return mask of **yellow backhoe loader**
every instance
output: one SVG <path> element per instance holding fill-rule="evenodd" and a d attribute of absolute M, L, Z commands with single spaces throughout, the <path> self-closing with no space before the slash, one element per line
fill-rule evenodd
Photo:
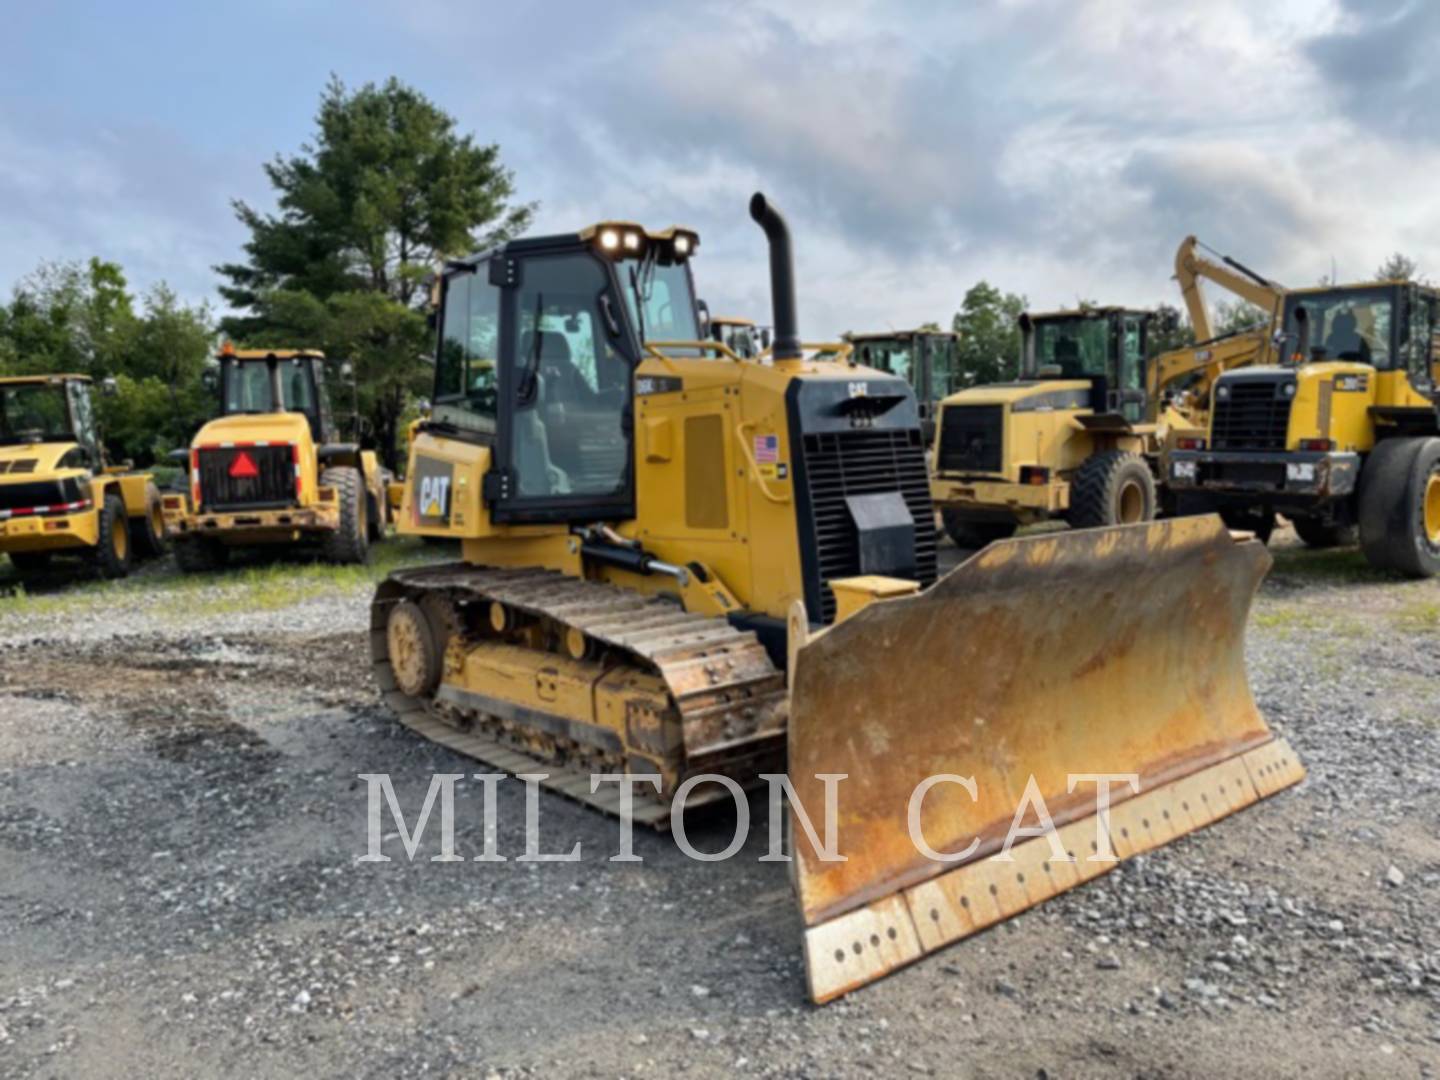
<path fill-rule="evenodd" d="M 237 350 L 227 342 L 219 357 L 220 416 L 201 427 L 182 456 L 188 460 L 189 493 L 166 493 L 163 498 L 166 532 L 173 540 L 177 564 L 184 571 L 215 570 L 226 564 L 232 549 L 268 545 L 317 544 L 325 558 L 338 563 L 359 563 L 367 559 L 369 542 L 381 538 L 389 520 L 388 476 L 373 452 L 339 440 L 324 379 L 324 354 L 310 350 Z"/>
<path fill-rule="evenodd" d="M 46 569 L 54 555 L 76 554 L 107 579 L 126 576 L 136 557 L 157 556 L 164 553 L 164 527 L 160 496 L 150 474 L 124 466 L 109 466 L 99 438 L 91 398 L 91 378 L 82 375 L 60 374 L 0 378 L 0 552 L 7 554 L 19 575 L 30 576 Z"/>
<path fill-rule="evenodd" d="M 771 364 L 754 363 L 701 336 L 690 266 L 700 240 L 694 232 L 607 221 L 571 234 L 521 239 L 449 264 L 443 273 L 435 405 L 414 438 L 399 531 L 461 539 L 462 562 L 395 572 L 378 587 L 372 607 L 372 668 L 387 702 L 414 731 L 506 771 L 545 774 L 551 788 L 604 810 L 663 827 L 690 804 L 722 798 L 783 769 L 799 798 L 788 811 L 812 999 L 823 1002 L 1109 869 L 1107 848 L 1124 858 L 1191 831 L 1300 779 L 1302 767 L 1255 710 L 1243 666 L 1243 631 L 1251 598 L 1269 562 L 1262 545 L 1233 537 L 1214 516 L 1001 541 L 937 581 L 935 530 L 915 394 L 903 379 L 853 363 L 848 345 L 803 345 L 798 333 L 789 233 L 780 214 L 757 194 L 749 210 L 768 237 L 775 334 Z M 1002 849 L 1017 811 L 1043 797 L 1058 831 Z M 1087 776 L 1125 774 L 1104 810 Z M 636 781 L 634 805 L 594 774 L 622 774 Z M 823 839 L 827 783 L 835 792 L 833 848 Z"/>
<path fill-rule="evenodd" d="M 751 320 L 735 316 L 711 316 L 708 325 L 711 337 L 724 345 L 733 353 L 743 359 L 756 359 L 769 347 L 765 332 Z"/>

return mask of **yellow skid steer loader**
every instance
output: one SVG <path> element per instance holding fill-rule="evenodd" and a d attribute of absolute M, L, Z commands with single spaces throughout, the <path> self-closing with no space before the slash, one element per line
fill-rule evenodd
<path fill-rule="evenodd" d="M 558 792 L 662 828 L 685 806 L 784 769 L 799 799 L 789 812 L 812 998 L 825 1002 L 923 954 L 1084 881 L 1110 865 L 1089 856 L 1134 854 L 1205 824 L 1301 778 L 1295 755 L 1267 729 L 1250 696 L 1241 653 L 1248 605 L 1269 560 L 1260 544 L 1234 538 L 1213 516 L 999 542 L 937 582 L 935 527 L 916 397 L 904 379 L 852 363 L 848 345 L 804 346 L 798 336 L 789 234 L 782 217 L 758 194 L 750 212 L 768 235 L 775 335 L 771 363 L 756 363 L 701 335 L 690 265 L 700 239 L 689 229 L 649 230 L 613 220 L 567 235 L 520 239 L 448 265 L 442 275 L 434 407 L 411 443 L 399 531 L 461 540 L 461 562 L 397 571 L 378 587 L 372 609 L 371 655 L 381 692 L 405 725 L 505 771 L 543 773 Z M 1037 835 L 1002 856 L 1015 815 L 1052 818 L 1071 861 Z M 835 863 L 816 853 L 805 824 L 824 815 L 826 784 L 834 784 Z M 634 776 L 641 798 L 628 809 L 599 773 Z M 1120 775 L 1104 812 L 1084 777 Z"/>

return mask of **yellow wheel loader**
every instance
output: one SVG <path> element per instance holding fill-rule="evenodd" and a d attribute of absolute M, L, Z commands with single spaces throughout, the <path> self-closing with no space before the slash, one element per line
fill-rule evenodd
<path fill-rule="evenodd" d="M 1189 508 L 1218 510 L 1234 523 L 1247 518 L 1266 523 L 1282 512 L 1307 544 L 1323 548 L 1358 541 L 1371 565 L 1413 578 L 1440 574 L 1440 424 L 1437 420 L 1434 337 L 1440 324 L 1440 291 L 1408 282 L 1379 282 L 1285 292 L 1276 362 L 1221 374 L 1212 384 L 1208 429 L 1199 446 L 1172 454 L 1169 482 Z"/>
<path fill-rule="evenodd" d="M 958 389 L 961 380 L 958 351 L 959 335 L 946 331 L 917 329 L 879 333 L 847 334 L 845 340 L 853 346 L 855 360 L 862 365 L 900 376 L 909 382 L 916 395 L 920 411 L 922 430 L 927 446 L 933 442 L 936 410 L 939 402 Z"/>
<path fill-rule="evenodd" d="M 802 912 L 811 997 L 825 1001 L 1111 868 L 1113 860 L 1156 847 L 1297 781 L 1303 769 L 1256 711 L 1243 669 L 1243 625 L 1269 556 L 1257 542 L 1234 539 L 1214 516 L 1001 542 L 937 581 L 935 528 L 915 395 L 904 379 L 853 363 L 848 345 L 801 345 L 788 231 L 779 213 L 757 194 L 749 210 L 768 237 L 775 334 L 772 363 L 754 363 L 701 336 L 691 266 L 700 240 L 694 232 L 609 221 L 565 235 L 521 239 L 449 264 L 442 275 L 435 405 L 413 440 L 399 531 L 460 539 L 462 561 L 394 573 L 376 589 L 370 646 L 377 683 L 401 722 L 425 736 L 504 771 L 543 774 L 551 789 L 631 820 L 666 827 L 695 804 L 734 797 L 769 773 L 790 783 L 791 868 Z M 1007 848 L 1007 830 L 1040 814 L 1043 800 L 1056 830 Z M 1124 774 L 1108 806 L 1093 792 L 1095 775 Z M 633 803 L 610 777 L 634 782 Z"/>
<path fill-rule="evenodd" d="M 708 326 L 712 338 L 724 345 L 734 354 L 744 359 L 756 359 L 769 347 L 765 332 L 751 320 L 734 316 L 714 316 L 709 319 Z"/>
<path fill-rule="evenodd" d="M 107 463 L 98 434 L 91 397 L 91 378 L 82 375 L 61 374 L 0 378 L 0 551 L 8 555 L 17 572 L 25 577 L 45 570 L 54 555 L 78 555 L 104 578 L 125 577 L 136 558 L 158 556 L 164 553 L 164 526 L 160 495 L 150 474 Z"/>
<path fill-rule="evenodd" d="M 364 563 L 370 543 L 382 536 L 389 520 L 388 476 L 373 452 L 339 439 L 324 380 L 324 354 L 310 350 L 238 350 L 227 343 L 219 357 L 220 416 L 200 428 L 183 456 L 188 466 L 188 492 L 166 493 L 163 498 L 166 531 L 173 541 L 177 565 L 186 572 L 215 570 L 226 564 L 232 549 L 271 545 L 317 546 L 325 558 L 336 563 Z"/>

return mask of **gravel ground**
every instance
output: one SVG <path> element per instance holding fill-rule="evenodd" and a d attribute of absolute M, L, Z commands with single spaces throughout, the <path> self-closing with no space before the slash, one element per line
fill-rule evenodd
<path fill-rule="evenodd" d="M 821 1010 L 806 1005 L 798 926 L 783 866 L 757 862 L 766 845 L 761 813 L 743 855 L 724 863 L 692 863 L 666 837 L 636 832 L 641 864 L 614 864 L 616 824 L 552 795 L 540 801 L 546 851 L 583 843 L 584 860 L 572 864 L 365 862 L 366 772 L 389 772 L 406 808 L 416 808 L 432 773 L 475 771 L 474 764 L 415 738 L 387 718 L 367 680 L 364 580 L 296 591 L 293 603 L 249 602 L 244 576 L 176 590 L 163 566 L 145 583 L 0 604 L 0 1076 L 391 1074 L 404 1076 L 955 1075 L 984 1077 L 1159 1076 L 1440 1076 L 1440 672 L 1440 583 L 1391 583 L 1357 569 L 1358 557 L 1302 552 L 1283 534 L 1248 637 L 1253 687 L 1272 726 L 1291 739 L 1311 771 L 1303 786 L 1176 843 Z M 524 792 L 512 780 L 500 786 L 498 850 L 523 850 Z M 457 849 L 474 853 L 484 844 L 477 784 L 457 789 Z M 710 819 L 691 838 L 713 851 L 728 840 L 727 822 Z"/>

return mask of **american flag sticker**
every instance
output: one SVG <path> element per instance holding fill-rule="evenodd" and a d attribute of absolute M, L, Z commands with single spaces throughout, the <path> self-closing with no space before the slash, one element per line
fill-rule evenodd
<path fill-rule="evenodd" d="M 754 435 L 754 459 L 757 464 L 775 464 L 778 460 L 779 452 L 778 435 Z"/>

